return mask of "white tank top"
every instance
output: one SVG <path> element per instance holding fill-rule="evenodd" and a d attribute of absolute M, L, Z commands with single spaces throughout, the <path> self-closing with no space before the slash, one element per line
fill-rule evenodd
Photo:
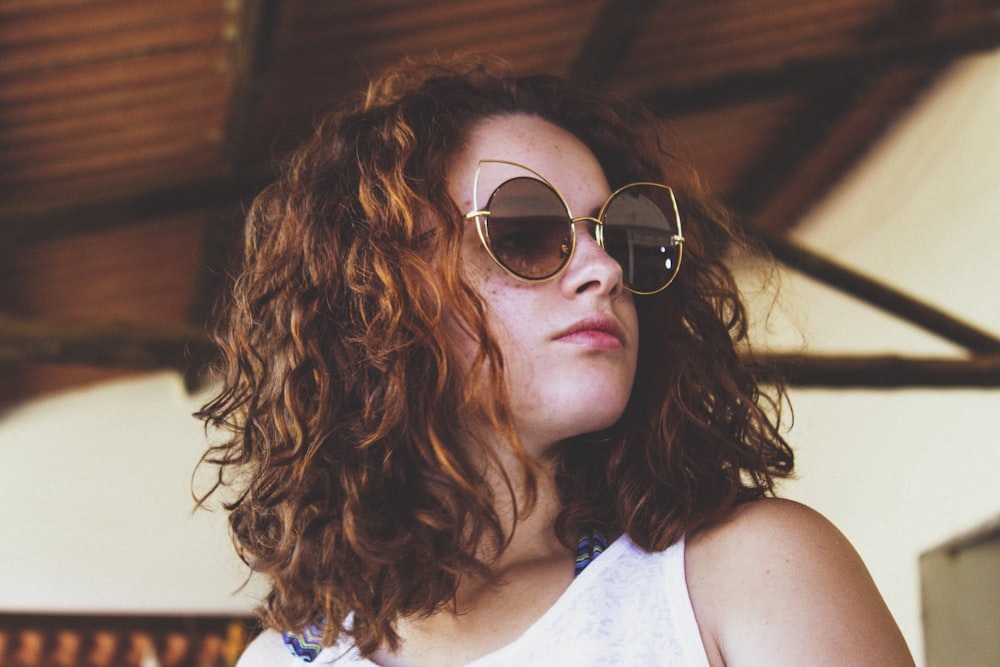
<path fill-rule="evenodd" d="M 469 663 L 466 667 L 605 665 L 681 667 L 708 667 L 708 662 L 687 590 L 684 565 L 684 540 L 662 552 L 646 553 L 625 536 L 612 544 L 577 576 L 555 604 L 518 638 L 506 646 Z M 334 646 L 325 648 L 311 664 L 290 654 L 278 632 L 266 631 L 253 641 L 236 667 L 306 667 L 310 665 L 324 665 L 376 667 L 375 663 L 361 657 L 346 638 Z"/>

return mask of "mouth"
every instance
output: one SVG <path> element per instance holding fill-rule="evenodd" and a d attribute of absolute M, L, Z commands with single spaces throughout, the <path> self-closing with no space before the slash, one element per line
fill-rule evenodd
<path fill-rule="evenodd" d="M 599 315 L 595 315 L 580 320 L 561 332 L 554 337 L 557 341 L 605 349 L 619 349 L 625 347 L 626 341 L 624 329 L 615 319 Z"/>

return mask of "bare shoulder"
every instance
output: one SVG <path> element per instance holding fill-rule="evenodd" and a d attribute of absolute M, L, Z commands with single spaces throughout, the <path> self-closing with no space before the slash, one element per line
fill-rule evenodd
<path fill-rule="evenodd" d="M 711 663 L 721 665 L 913 665 L 912 659 L 892 618 L 860 557 L 842 533 L 821 514 L 803 505 L 788 500 L 766 499 L 741 505 L 723 522 L 688 538 L 686 556 L 688 587 Z"/>
<path fill-rule="evenodd" d="M 774 498 L 769 498 L 738 505 L 726 520 L 707 529 L 689 538 L 689 549 L 702 550 L 708 554 L 723 557 L 731 555 L 734 545 L 769 550 L 775 546 L 774 538 L 782 538 L 791 542 L 788 546 L 795 547 L 815 546 L 815 541 L 826 542 L 843 542 L 847 545 L 846 539 L 834 525 L 819 513 L 807 506 L 794 501 Z"/>

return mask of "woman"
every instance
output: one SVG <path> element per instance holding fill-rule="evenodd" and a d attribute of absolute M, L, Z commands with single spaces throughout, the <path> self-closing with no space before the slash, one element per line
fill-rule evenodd
<path fill-rule="evenodd" d="M 233 536 L 243 558 L 273 586 L 261 613 L 267 629 L 244 654 L 240 665 L 564 665 L 912 664 L 901 636 L 858 556 L 835 528 L 806 507 L 770 498 L 774 481 L 792 471 L 792 454 L 777 429 L 781 394 L 769 399 L 735 347 L 745 339 L 745 313 L 720 255 L 734 239 L 723 215 L 700 194 L 692 177 L 669 160 L 652 119 L 635 107 L 552 77 L 510 78 L 493 64 L 403 66 L 373 83 L 363 102 L 329 117 L 250 211 L 245 264 L 225 307 L 218 337 L 224 356 L 225 386 L 201 416 L 232 435 L 207 455 L 220 466 L 219 484 L 237 489 L 230 507 Z"/>

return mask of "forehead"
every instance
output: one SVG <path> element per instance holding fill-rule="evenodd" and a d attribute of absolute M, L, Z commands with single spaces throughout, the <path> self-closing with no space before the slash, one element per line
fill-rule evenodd
<path fill-rule="evenodd" d="M 548 180 L 569 199 L 583 193 L 599 196 L 608 191 L 607 182 L 600 164 L 583 142 L 567 131 L 539 117 L 522 114 L 512 114 L 485 119 L 473 126 L 462 149 L 456 156 L 449 171 L 449 187 L 460 206 L 471 205 L 471 186 L 478 163 L 482 160 L 505 160 L 527 166 Z M 481 174 L 480 187 L 488 191 L 510 177 L 526 175 L 524 171 L 514 166 L 492 165 Z"/>

